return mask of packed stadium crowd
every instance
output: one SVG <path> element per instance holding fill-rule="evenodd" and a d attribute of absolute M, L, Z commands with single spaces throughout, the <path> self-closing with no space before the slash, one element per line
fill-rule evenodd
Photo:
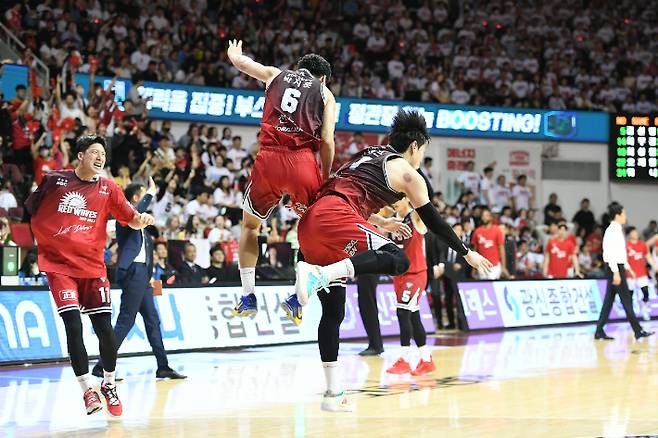
<path fill-rule="evenodd" d="M 331 62 L 335 74 L 330 86 L 335 95 L 358 97 L 543 108 L 649 112 L 657 108 L 658 66 L 655 53 L 658 45 L 655 11 L 629 1 L 582 0 L 568 4 L 555 0 L 541 2 L 513 1 L 386 0 L 375 2 L 351 0 L 328 2 L 290 0 L 242 2 L 237 0 L 217 1 L 196 0 L 139 2 L 86 0 L 19 2 L 4 13 L 4 22 L 51 70 L 54 76 L 65 64 L 81 71 L 125 78 L 239 88 L 259 88 L 257 82 L 233 69 L 224 52 L 229 38 L 237 37 L 245 41 L 247 53 L 268 64 L 288 68 L 304 53 L 317 52 Z M 29 51 L 23 62 L 31 63 Z"/>
<path fill-rule="evenodd" d="M 235 34 L 241 35 L 250 54 L 265 63 L 289 68 L 302 53 L 317 51 L 332 62 L 334 77 L 329 85 L 336 95 L 468 104 L 637 111 L 655 110 L 658 66 L 655 61 L 656 27 L 642 25 L 655 17 L 646 12 L 641 16 L 623 2 L 604 9 L 594 0 L 577 9 L 552 0 L 537 6 L 522 2 L 435 1 L 323 2 L 279 1 L 276 7 L 263 8 L 262 2 L 176 2 L 156 1 L 141 5 L 125 2 L 45 1 L 35 5 L 28 1 L 6 11 L 5 22 L 51 69 L 52 88 L 17 87 L 15 99 L 3 102 L 0 111 L 1 170 L 0 214 L 18 221 L 26 219 L 22 203 L 41 181 L 45 172 L 76 167 L 75 138 L 95 132 L 109 139 L 107 167 L 102 175 L 113 179 L 123 188 L 136 181 L 147 187 L 152 176 L 157 188 L 152 208 L 156 221 L 156 276 L 193 284 L 236 279 L 232 243 L 239 239 L 242 198 L 259 146 L 257 137 L 243 139 L 228 128 L 190 123 L 186 133 L 175 139 L 169 121 L 150 120 L 146 103 L 134 87 L 123 103 L 115 102 L 112 88 L 96 84 L 87 93 L 71 81 L 73 71 L 124 78 L 246 88 L 257 88 L 261 85 L 234 70 L 225 56 L 226 39 Z M 508 182 L 493 166 L 477 170 L 471 162 L 459 180 L 462 193 L 456 205 L 447 205 L 439 192 L 432 202 L 470 245 L 490 208 L 492 225 L 500 230 L 502 277 L 602 277 L 601 244 L 607 218 L 596 219 L 586 198 L 574 218 L 565 218 L 555 193 L 543 209 L 523 177 Z M 285 207 L 285 199 L 262 230 L 264 242 L 287 242 L 296 250 L 296 216 Z M 195 265 L 196 249 L 192 243 L 183 246 L 180 260 L 168 260 L 167 241 L 209 239 L 211 256 L 211 272 Z M 0 216 L 0 244 L 12 244 L 8 219 Z M 22 275 L 38 275 L 34 257 L 26 257 Z M 106 260 L 110 269 L 116 258 L 116 246 L 109 241 Z M 640 233 L 645 240 L 658 232 L 655 221 Z M 340 6 L 342 19 L 334 23 L 332 11 Z M 29 50 L 21 62 L 31 64 Z M 363 145 L 356 139 L 350 153 Z M 272 13 L 278 17 L 276 27 L 272 25 Z M 327 30 L 315 35 L 314 26 Z"/>

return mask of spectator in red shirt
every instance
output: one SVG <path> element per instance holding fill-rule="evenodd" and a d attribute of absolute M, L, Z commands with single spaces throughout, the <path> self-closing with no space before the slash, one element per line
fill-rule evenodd
<path fill-rule="evenodd" d="M 593 255 L 597 256 L 601 256 L 602 252 L 602 248 L 603 236 L 602 229 L 600 225 L 595 225 L 594 231 L 586 238 L 586 242 L 590 242 L 590 250 Z"/>
<path fill-rule="evenodd" d="M 68 165 L 68 155 L 65 154 L 65 163 L 59 163 L 54 154 L 59 151 L 46 145 L 44 142 L 46 138 L 47 134 L 43 133 L 39 140 L 33 143 L 31 147 L 31 151 L 33 160 L 34 172 L 35 177 L 34 180 L 38 186 L 40 185 L 43 179 L 44 174 L 53 170 L 59 170 L 63 168 L 62 164 Z"/>
<path fill-rule="evenodd" d="M 477 278 L 482 279 L 496 280 L 502 277 L 509 277 L 509 273 L 506 267 L 505 240 L 503 233 L 498 227 L 493 225 L 493 216 L 491 212 L 487 207 L 482 208 L 481 225 L 475 229 L 471 238 L 471 243 L 475 251 L 479 252 L 484 257 L 492 263 L 493 267 L 487 275 L 480 272 L 477 273 Z"/>
<path fill-rule="evenodd" d="M 543 269 L 543 275 L 547 278 L 565 278 L 569 277 L 569 270 L 572 266 L 576 276 L 581 277 L 579 265 L 577 257 L 577 247 L 569 237 L 568 228 L 565 223 L 561 223 L 558 227 L 558 232 L 557 237 L 550 239 L 546 245 Z"/>

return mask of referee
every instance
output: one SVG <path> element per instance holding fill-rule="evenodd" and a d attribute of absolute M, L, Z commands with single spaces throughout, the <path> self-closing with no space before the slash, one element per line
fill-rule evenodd
<path fill-rule="evenodd" d="M 613 338 L 607 335 L 603 328 L 609 316 L 616 294 L 619 294 L 626 315 L 634 331 L 636 340 L 653 334 L 642 329 L 633 310 L 632 301 L 632 293 L 628 288 L 626 278 L 626 269 L 630 269 L 630 275 L 635 277 L 628 264 L 627 257 L 626 244 L 622 227 L 627 221 L 626 211 L 620 203 L 614 202 L 607 207 L 611 222 L 605 232 L 603 240 L 603 259 L 605 264 L 608 281 L 606 293 L 595 333 L 595 339 L 613 340 Z"/>

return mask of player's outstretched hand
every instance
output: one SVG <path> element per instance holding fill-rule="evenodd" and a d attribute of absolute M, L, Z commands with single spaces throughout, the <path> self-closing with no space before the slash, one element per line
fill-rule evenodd
<path fill-rule="evenodd" d="M 234 59 L 236 59 L 242 55 L 242 40 L 230 40 L 229 42 L 229 46 L 227 52 L 229 59 L 233 62 Z"/>
<path fill-rule="evenodd" d="M 485 274 L 489 272 L 493 267 L 492 263 L 477 252 L 470 250 L 464 258 L 472 267 L 476 269 Z"/>
<path fill-rule="evenodd" d="M 398 234 L 402 236 L 402 238 L 406 239 L 411 238 L 412 232 L 409 226 L 405 224 L 401 218 L 391 217 L 384 220 L 381 226 L 384 230 L 389 232 Z"/>
<path fill-rule="evenodd" d="M 134 229 L 142 229 L 150 225 L 154 225 L 154 217 L 147 213 L 141 213 L 135 215 L 132 220 L 129 224 L 130 227 Z"/>

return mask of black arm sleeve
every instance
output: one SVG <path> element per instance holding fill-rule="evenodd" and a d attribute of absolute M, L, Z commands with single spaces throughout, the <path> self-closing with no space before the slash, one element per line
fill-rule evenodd
<path fill-rule="evenodd" d="M 416 211 L 428 229 L 438 236 L 442 240 L 459 255 L 464 256 L 468 253 L 469 249 L 464 244 L 456 234 L 450 225 L 444 220 L 441 217 L 430 201 L 428 203 L 416 209 Z"/>

